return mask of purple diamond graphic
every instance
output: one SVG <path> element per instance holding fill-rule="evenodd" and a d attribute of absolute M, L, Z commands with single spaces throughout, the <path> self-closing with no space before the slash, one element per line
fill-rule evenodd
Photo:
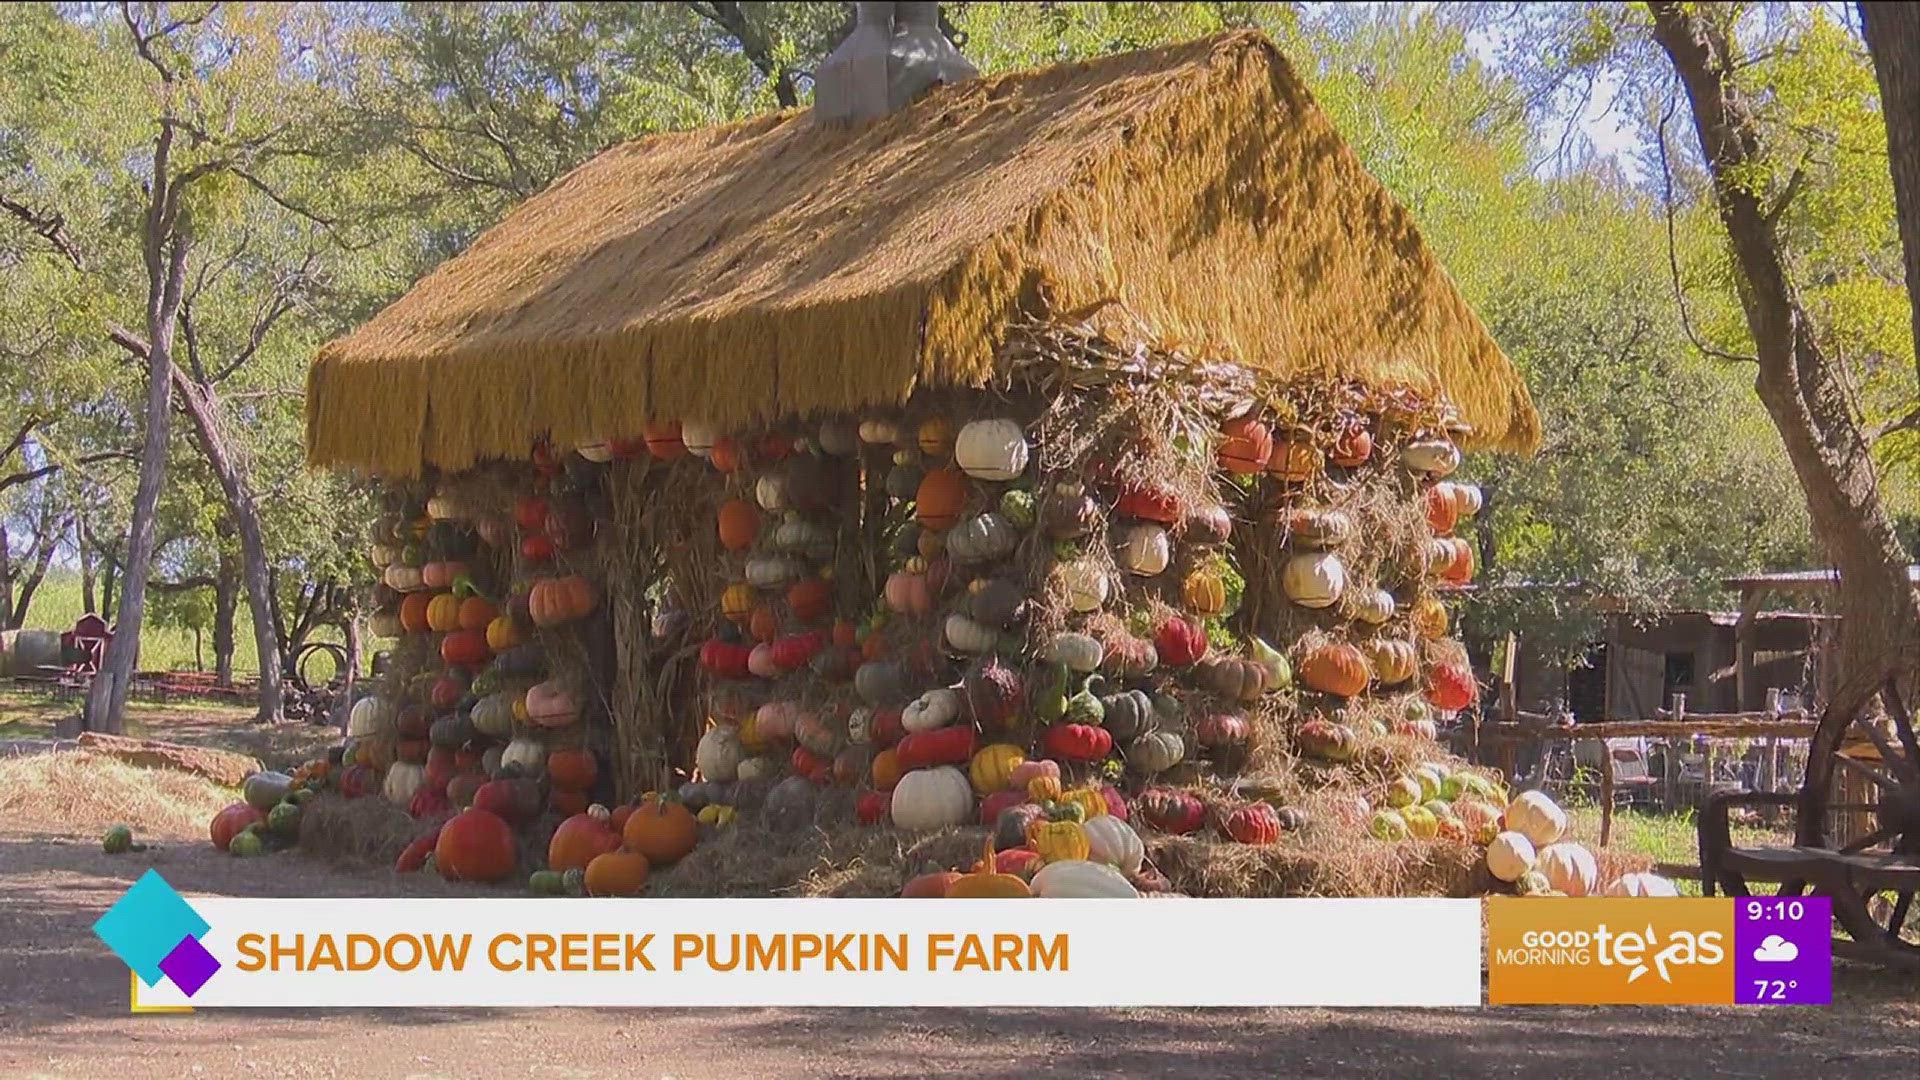
<path fill-rule="evenodd" d="M 159 963 L 160 969 L 189 997 L 198 991 L 221 967 L 220 963 L 195 937 L 187 936 Z"/>

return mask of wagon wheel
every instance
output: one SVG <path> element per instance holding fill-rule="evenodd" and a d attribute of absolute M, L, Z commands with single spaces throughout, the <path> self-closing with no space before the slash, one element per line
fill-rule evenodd
<path fill-rule="evenodd" d="M 1920 743 L 1912 716 L 1892 679 L 1881 690 L 1889 732 L 1863 709 L 1854 715 L 1832 752 L 1825 757 L 1827 803 L 1820 808 L 1826 846 L 1843 854 L 1902 857 L 1920 863 Z M 1876 944 L 1920 955 L 1920 911 L 1915 910 L 1913 889 L 1886 889 L 1855 897 L 1835 897 L 1835 915 L 1862 945 Z M 1843 781 L 1849 781 L 1854 795 L 1835 797 Z"/>

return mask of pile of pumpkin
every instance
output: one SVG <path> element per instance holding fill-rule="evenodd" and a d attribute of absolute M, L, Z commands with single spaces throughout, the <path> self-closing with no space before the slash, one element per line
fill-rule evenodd
<path fill-rule="evenodd" d="M 543 866 L 526 879 L 532 892 L 543 895 L 639 896 L 654 868 L 674 863 L 692 852 L 699 841 L 701 822 L 679 801 L 650 794 L 636 803 L 612 809 L 596 804 L 561 821 L 548 838 Z M 537 815 L 524 809 L 474 805 L 422 835 L 401 852 L 394 869 L 398 872 L 436 871 L 447 880 L 495 884 L 516 877 L 523 862 L 521 838 Z"/>
<path fill-rule="evenodd" d="M 1566 838 L 1568 816 L 1547 794 L 1536 790 L 1520 793 L 1506 808 L 1499 822 L 1500 830 L 1487 841 L 1486 863 L 1493 876 L 1524 896 L 1583 896 L 1668 897 L 1680 895 L 1672 881 L 1651 872 L 1629 872 L 1603 883 L 1594 854 L 1584 845 Z"/>
<path fill-rule="evenodd" d="M 253 857 L 285 849 L 293 845 L 298 837 L 304 808 L 326 780 L 330 769 L 325 761 L 303 764 L 291 775 L 269 771 L 253 773 L 243 780 L 240 800 L 230 804 L 214 815 L 209 826 L 210 838 L 215 848 L 234 856 Z"/>

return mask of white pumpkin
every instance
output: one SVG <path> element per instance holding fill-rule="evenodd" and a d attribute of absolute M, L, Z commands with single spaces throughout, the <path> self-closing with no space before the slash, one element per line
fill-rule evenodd
<path fill-rule="evenodd" d="M 1090 898 L 1138 898 L 1140 894 L 1119 871 L 1105 863 L 1088 860 L 1063 860 L 1046 864 L 1032 877 L 1031 886 L 1036 897 L 1055 899 Z"/>
<path fill-rule="evenodd" d="M 1055 634 L 1047 643 L 1044 655 L 1049 661 L 1062 664 L 1077 673 L 1086 674 L 1097 670 L 1104 658 L 1104 646 L 1098 639 L 1083 633 L 1068 631 Z"/>
<path fill-rule="evenodd" d="M 1623 875 L 1607 885 L 1601 894 L 1610 897 L 1676 897 L 1680 895 L 1676 885 L 1665 877 L 1649 872 L 1636 872 Z"/>
<path fill-rule="evenodd" d="M 736 729 L 729 725 L 714 725 L 703 735 L 696 747 L 696 764 L 703 778 L 708 781 L 725 783 L 736 780 L 740 763 L 745 755 Z"/>
<path fill-rule="evenodd" d="M 1391 593 L 1383 589 L 1374 589 L 1360 592 L 1352 600 L 1353 615 L 1356 619 L 1371 625 L 1382 625 L 1391 619 L 1395 612 L 1397 605 Z"/>
<path fill-rule="evenodd" d="M 1086 820 L 1081 827 L 1089 843 L 1091 861 L 1108 864 L 1130 875 L 1138 872 L 1145 854 L 1143 841 L 1127 822 L 1110 814 L 1103 814 Z"/>
<path fill-rule="evenodd" d="M 363 738 L 387 733 L 394 725 L 396 714 L 393 705 L 383 697 L 368 696 L 355 703 L 350 712 L 347 735 L 352 738 Z"/>
<path fill-rule="evenodd" d="M 1535 790 L 1524 792 L 1513 799 L 1506 809 L 1503 819 L 1504 828 L 1524 834 L 1538 849 L 1556 842 L 1566 832 L 1567 820 L 1565 812 L 1545 793 Z"/>
<path fill-rule="evenodd" d="M 681 441 L 688 453 L 701 458 L 709 458 L 712 450 L 720 435 L 717 425 L 703 421 L 691 420 L 683 420 L 681 426 Z"/>
<path fill-rule="evenodd" d="M 1067 593 L 1069 604 L 1074 611 L 1084 613 L 1098 610 L 1107 602 L 1110 586 L 1107 576 L 1101 569 L 1089 561 L 1081 560 L 1061 565 L 1059 572 Z"/>
<path fill-rule="evenodd" d="M 1574 842 L 1559 842 L 1539 849 L 1536 867 L 1548 880 L 1550 887 L 1570 897 L 1583 897 L 1594 893 L 1598 887 L 1598 869 L 1593 855 L 1585 846 Z"/>
<path fill-rule="evenodd" d="M 1142 522 L 1131 525 L 1124 530 L 1119 550 L 1119 563 L 1135 576 L 1155 576 L 1166 570 L 1171 558 L 1171 549 L 1167 530 L 1158 524 Z"/>
<path fill-rule="evenodd" d="M 1330 552 L 1316 552 L 1295 555 L 1288 559 L 1283 570 L 1283 589 L 1290 600 L 1300 606 L 1312 609 L 1324 609 L 1338 603 L 1346 588 L 1346 577 L 1344 567 L 1338 556 Z"/>
<path fill-rule="evenodd" d="M 771 779 L 779 773 L 783 762 L 771 756 L 763 755 L 744 759 L 737 766 L 736 779 L 740 781 L 754 781 Z"/>
<path fill-rule="evenodd" d="M 421 568 L 406 565 L 396 562 L 386 568 L 383 579 L 387 586 L 398 592 L 409 592 L 418 591 L 424 587 Z"/>
<path fill-rule="evenodd" d="M 383 782 L 383 793 L 389 801 L 404 807 L 410 803 L 417 790 L 425 781 L 425 768 L 417 763 L 397 762 L 389 766 Z"/>
<path fill-rule="evenodd" d="M 1021 426 L 1011 419 L 998 418 L 969 422 L 960 431 L 955 442 L 955 459 L 960 468 L 970 476 L 983 480 L 997 482 L 1009 481 L 1019 476 L 1026 468 L 1029 458 L 1029 447 Z"/>
<path fill-rule="evenodd" d="M 398 550 L 389 544 L 375 543 L 369 548 L 369 561 L 377 569 L 384 570 L 392 564 L 398 556 Z"/>
<path fill-rule="evenodd" d="M 1150 776 L 1170 769 L 1185 759 L 1186 750 L 1183 738 L 1178 732 L 1166 729 L 1157 729 L 1138 737 L 1125 749 L 1126 766 L 1136 772 Z"/>
<path fill-rule="evenodd" d="M 757 677 L 768 679 L 778 678 L 786 672 L 775 662 L 772 644 L 763 642 L 756 645 L 750 650 L 748 658 L 748 672 Z"/>
<path fill-rule="evenodd" d="M 1437 478 L 1441 478 L 1451 474 L 1460 465 L 1460 451 L 1450 440 L 1434 438 L 1412 440 L 1402 451 L 1401 459 L 1404 466 L 1413 472 Z"/>
<path fill-rule="evenodd" d="M 506 690 L 483 697 L 475 703 L 470 712 L 470 718 L 476 731 L 490 738 L 505 740 L 511 736 L 513 721 L 513 704 L 516 695 Z"/>
<path fill-rule="evenodd" d="M 1443 576 L 1452 564 L 1455 550 L 1453 540 L 1449 538 L 1435 537 L 1426 541 L 1425 554 L 1425 565 L 1428 575 L 1434 577 Z"/>
<path fill-rule="evenodd" d="M 1486 857 L 1489 869 L 1497 879 L 1506 882 L 1515 882 L 1534 868 L 1537 860 L 1536 849 L 1526 836 L 1518 832 L 1508 831 L 1497 834 L 1488 846 Z"/>
<path fill-rule="evenodd" d="M 428 499 L 425 506 L 427 516 L 434 520 L 447 520 L 456 519 L 462 516 L 456 501 L 442 492 Z"/>
<path fill-rule="evenodd" d="M 962 614 L 955 613 L 948 616 L 944 626 L 946 640 L 952 648 L 963 653 L 976 654 L 991 651 L 999 639 L 993 629 L 985 626 Z"/>
<path fill-rule="evenodd" d="M 860 423 L 859 436 L 862 442 L 875 445 L 889 445 L 895 442 L 899 433 L 898 427 L 891 420 L 871 418 Z"/>
<path fill-rule="evenodd" d="M 961 699 L 957 692 L 948 688 L 936 688 L 922 694 L 903 709 L 901 720 L 902 727 L 909 733 L 926 732 L 947 726 L 958 718 L 961 707 Z"/>
<path fill-rule="evenodd" d="M 871 739 L 873 715 L 873 709 L 862 706 L 855 709 L 849 714 L 847 724 L 847 734 L 849 742 L 856 745 L 868 743 Z"/>
<path fill-rule="evenodd" d="M 396 611 L 375 612 L 369 617 L 368 624 L 369 631 L 376 637 L 391 639 L 400 637 L 405 630 Z"/>
<path fill-rule="evenodd" d="M 1450 489 L 1453 505 L 1458 517 L 1462 519 L 1468 519 L 1477 515 L 1484 506 L 1484 497 L 1481 488 L 1477 485 L 1469 483 L 1453 483 Z"/>
<path fill-rule="evenodd" d="M 790 584 L 800 573 L 792 559 L 775 556 L 750 558 L 745 565 L 745 576 L 748 583 L 756 588 L 766 589 L 779 588 Z"/>
<path fill-rule="evenodd" d="M 614 456 L 610 442 L 603 440 L 586 440 L 576 444 L 576 452 L 585 460 L 595 463 L 606 463 L 611 461 Z"/>
<path fill-rule="evenodd" d="M 520 737 L 511 740 L 502 754 L 500 764 L 502 769 L 512 765 L 518 765 L 522 776 L 537 777 L 544 773 L 547 751 L 543 743 L 534 739 Z"/>
<path fill-rule="evenodd" d="M 901 777 L 892 792 L 890 810 L 892 822 L 898 828 L 913 830 L 931 830 L 964 823 L 973 817 L 974 793 L 967 774 L 952 766 L 941 766 L 933 768 L 914 770 Z"/>
<path fill-rule="evenodd" d="M 767 473 L 758 478 L 755 487 L 755 498 L 761 508 L 770 512 L 781 512 L 790 509 L 786 477 L 778 473 Z"/>

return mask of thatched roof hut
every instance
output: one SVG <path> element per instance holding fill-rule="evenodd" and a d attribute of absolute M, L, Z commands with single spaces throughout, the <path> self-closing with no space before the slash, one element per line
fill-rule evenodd
<path fill-rule="evenodd" d="M 311 462 L 397 476 L 524 456 L 533 437 L 546 431 L 560 444 L 638 429 L 648 418 L 695 417 L 732 427 L 779 415 L 896 404 L 922 385 L 980 385 L 990 377 L 1004 327 L 1021 315 L 1090 322 L 1104 332 L 1285 374 L 1323 372 L 1405 384 L 1452 399 L 1480 445 L 1529 450 L 1538 440 L 1538 419 L 1521 379 L 1425 245 L 1407 212 L 1361 167 L 1277 49 L 1259 34 L 1242 33 L 937 88 L 904 110 L 852 129 L 827 128 L 794 111 L 702 130 L 653 136 L 609 149 L 524 204 L 364 326 L 323 349 L 308 377 L 308 451 Z"/>

